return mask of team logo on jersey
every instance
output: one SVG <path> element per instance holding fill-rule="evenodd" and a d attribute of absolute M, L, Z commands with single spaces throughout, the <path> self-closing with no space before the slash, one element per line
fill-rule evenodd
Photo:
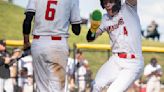
<path fill-rule="evenodd" d="M 121 17 L 116 24 L 112 25 L 106 27 L 105 29 L 110 32 L 116 30 L 114 29 L 118 29 L 120 25 L 123 25 L 124 23 L 123 18 Z"/>

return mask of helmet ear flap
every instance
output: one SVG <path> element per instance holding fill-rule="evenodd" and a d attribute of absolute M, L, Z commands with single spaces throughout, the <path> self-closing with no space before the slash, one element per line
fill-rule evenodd
<path fill-rule="evenodd" d="M 114 6 L 114 10 L 117 9 L 115 10 L 120 10 L 121 6 L 121 0 L 115 0 L 116 5 Z M 103 9 L 105 8 L 104 4 L 104 0 L 100 0 L 100 4 Z"/>
<path fill-rule="evenodd" d="M 100 0 L 101 7 L 104 9 L 105 7 L 104 8 L 104 4 L 103 0 Z"/>
<path fill-rule="evenodd" d="M 116 3 L 112 8 L 112 12 L 118 12 L 121 8 L 121 0 L 117 1 Z"/>

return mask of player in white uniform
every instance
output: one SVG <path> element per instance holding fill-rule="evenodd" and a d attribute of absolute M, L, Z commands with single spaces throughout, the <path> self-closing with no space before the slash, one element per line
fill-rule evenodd
<path fill-rule="evenodd" d="M 144 71 L 144 75 L 146 76 L 147 80 L 147 85 L 146 89 L 147 87 L 146 92 L 160 92 L 160 78 L 162 75 L 162 71 L 161 64 L 160 66 L 157 62 L 157 59 L 156 58 L 152 58 L 150 62 L 150 64 L 146 65 Z"/>
<path fill-rule="evenodd" d="M 141 46 L 141 27 L 139 18 L 137 12 L 137 0 L 126 0 L 121 4 L 121 0 L 101 0 L 102 9 L 103 8 L 105 8 L 107 12 L 103 17 L 100 25 L 96 32 L 92 31 L 92 25 L 91 28 L 87 34 L 87 39 L 89 42 L 95 40 L 95 38 L 102 34 L 102 33 L 106 31 L 109 35 L 111 41 L 111 45 L 112 55 L 108 61 L 100 68 L 96 76 L 95 81 L 93 87 L 93 92 L 100 92 L 104 89 L 103 88 L 107 87 L 107 92 L 125 92 L 137 78 L 139 78 L 143 70 L 144 63 L 143 60 Z"/>
<path fill-rule="evenodd" d="M 83 52 L 79 50 L 77 50 L 76 55 L 75 64 L 76 62 L 75 75 L 75 80 L 76 84 L 78 87 L 78 92 L 85 92 L 86 90 L 86 76 L 87 72 L 88 62 L 83 55 Z"/>
<path fill-rule="evenodd" d="M 35 79 L 37 88 L 37 92 L 63 92 L 65 79 L 65 70 L 67 62 L 68 54 L 68 46 L 67 39 L 69 35 L 68 31 L 70 23 L 72 26 L 72 30 L 75 35 L 79 35 L 81 27 L 80 28 L 81 19 L 79 11 L 79 0 L 29 0 L 25 13 L 26 16 L 24 21 L 23 24 L 24 47 L 25 49 L 29 47 L 30 47 L 29 36 L 31 27 L 31 23 L 34 16 L 35 17 L 34 21 L 33 36 L 33 41 L 31 46 L 31 50 L 33 59 L 33 63 Z"/>

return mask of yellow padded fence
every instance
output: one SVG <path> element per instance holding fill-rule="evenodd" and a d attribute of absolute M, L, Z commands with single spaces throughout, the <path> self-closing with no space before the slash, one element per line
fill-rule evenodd
<path fill-rule="evenodd" d="M 74 45 L 77 47 L 75 48 L 80 49 L 88 49 L 103 50 L 111 50 L 110 45 L 106 44 L 88 44 L 82 43 L 78 43 Z M 155 52 L 164 53 L 164 47 L 154 47 L 142 46 L 142 51 L 145 52 Z M 22 46 L 23 45 L 23 41 L 21 40 L 6 40 L 6 45 L 9 46 Z"/>
<path fill-rule="evenodd" d="M 6 45 L 9 46 L 23 46 L 23 40 L 6 40 Z M 31 42 L 31 41 L 30 40 L 30 42 Z"/>
<path fill-rule="evenodd" d="M 102 50 L 111 50 L 110 45 L 104 44 L 76 44 L 76 48 L 79 49 L 89 49 Z M 160 47 L 154 47 L 142 46 L 142 51 L 145 52 L 157 52 L 164 53 L 164 48 Z"/>

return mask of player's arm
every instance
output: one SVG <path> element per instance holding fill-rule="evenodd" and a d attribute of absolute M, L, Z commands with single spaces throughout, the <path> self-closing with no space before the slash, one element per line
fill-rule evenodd
<path fill-rule="evenodd" d="M 91 30 L 89 28 L 86 38 L 88 42 L 90 42 L 94 41 L 96 37 L 96 33 L 91 32 Z"/>
<path fill-rule="evenodd" d="M 160 68 L 156 70 L 155 76 L 160 77 L 162 76 L 162 72 L 161 68 Z"/>
<path fill-rule="evenodd" d="M 102 16 L 101 12 L 98 10 L 94 10 L 90 16 L 90 21 L 91 19 L 90 23 L 91 21 L 91 26 L 87 34 L 86 38 L 88 42 L 92 42 L 94 39 L 95 41 L 95 39 L 101 32 L 99 29 L 100 23 L 101 25 Z"/>
<path fill-rule="evenodd" d="M 155 71 L 148 72 L 148 73 L 144 75 L 147 77 L 149 77 L 153 75 L 157 75 L 157 71 L 155 70 Z"/>
<path fill-rule="evenodd" d="M 99 27 L 99 30 L 98 28 L 96 32 L 92 32 L 90 28 L 89 30 L 86 37 L 87 41 L 90 42 L 94 41 L 97 37 L 103 33 L 103 32 Z"/>
<path fill-rule="evenodd" d="M 79 0 L 74 0 L 74 2 L 72 2 L 71 13 L 70 20 L 72 27 L 72 31 L 75 35 L 79 35 L 81 31 L 81 25 L 80 25 L 82 22 L 82 20 L 80 16 L 79 2 Z"/>
<path fill-rule="evenodd" d="M 24 49 L 29 48 L 30 47 L 30 43 L 29 36 L 31 29 L 31 25 L 33 18 L 35 14 L 35 12 L 26 12 L 25 14 L 25 18 L 23 22 L 23 30 L 24 44 Z"/>
<path fill-rule="evenodd" d="M 125 2 L 131 6 L 136 6 L 137 4 L 137 0 L 126 0 Z"/>

